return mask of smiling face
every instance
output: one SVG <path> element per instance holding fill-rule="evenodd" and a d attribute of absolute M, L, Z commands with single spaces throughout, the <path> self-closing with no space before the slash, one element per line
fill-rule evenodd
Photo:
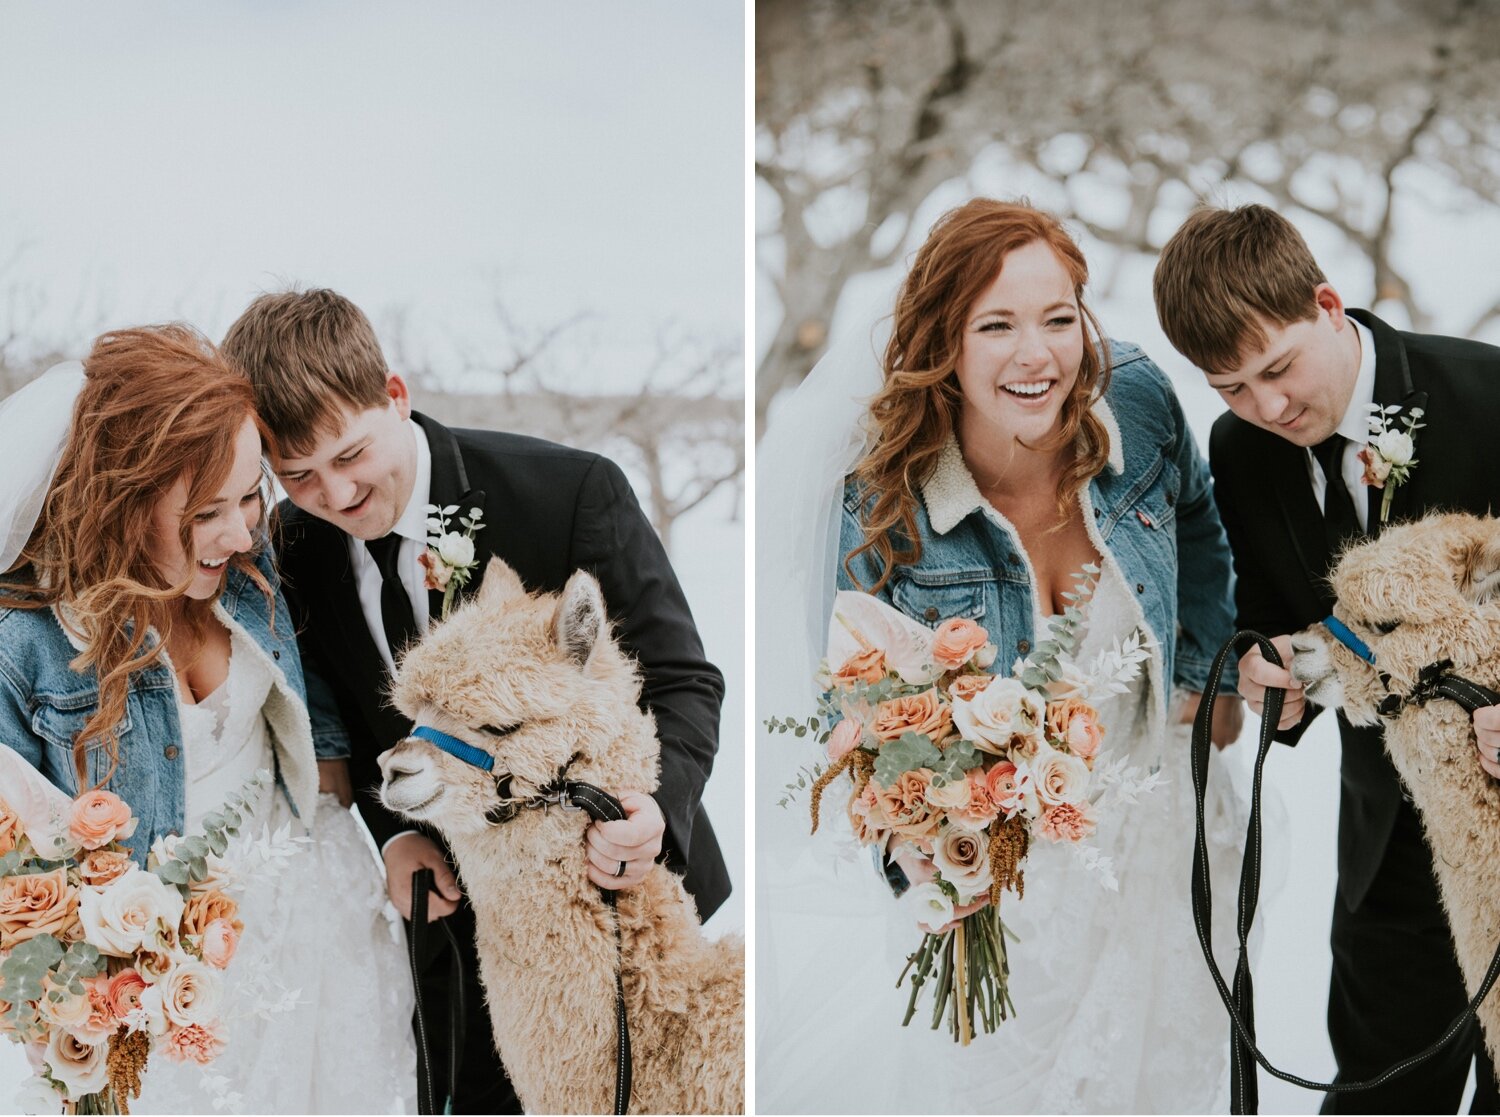
<path fill-rule="evenodd" d="M 157 501 L 152 514 L 151 556 L 163 578 L 174 587 L 188 579 L 186 596 L 196 600 L 210 600 L 219 594 L 230 557 L 253 548 L 253 530 L 262 516 L 261 439 L 252 419 L 247 417 L 237 433 L 233 447 L 233 461 L 229 474 L 210 505 L 188 514 L 188 478 L 181 478 Z M 191 554 L 184 551 L 179 530 L 186 519 L 191 521 Z"/>
<path fill-rule="evenodd" d="M 1057 427 L 1063 404 L 1076 383 L 1084 351 L 1083 326 L 1073 282 L 1057 254 L 1039 239 L 1007 253 L 999 273 L 973 304 L 966 317 L 957 374 L 964 400 L 959 436 L 966 444 L 999 438 L 1033 444 L 1046 438 Z"/>
<path fill-rule="evenodd" d="M 1316 317 L 1279 326 L 1262 319 L 1267 343 L 1242 355 L 1235 367 L 1208 372 L 1208 381 L 1238 417 L 1302 447 L 1313 447 L 1333 434 L 1347 411 L 1358 375 L 1361 356 L 1359 339 L 1336 291 L 1326 283 L 1315 289 Z"/>
<path fill-rule="evenodd" d="M 359 410 L 343 404 L 338 413 L 337 432 L 321 434 L 307 455 L 273 459 L 273 468 L 292 502 L 309 513 L 330 522 L 358 540 L 374 540 L 389 533 L 403 513 L 411 496 L 416 470 L 416 444 L 407 421 L 411 412 L 410 396 L 403 379 L 392 373 L 388 379 L 385 405 Z"/>

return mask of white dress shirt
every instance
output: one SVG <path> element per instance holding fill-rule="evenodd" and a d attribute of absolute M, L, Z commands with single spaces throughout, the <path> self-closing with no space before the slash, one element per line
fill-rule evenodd
<path fill-rule="evenodd" d="M 1350 493 L 1360 528 L 1368 532 L 1368 487 L 1363 483 L 1364 465 L 1357 455 L 1371 439 L 1368 420 L 1375 390 L 1375 348 L 1373 335 L 1367 327 L 1347 315 L 1345 321 L 1353 325 L 1360 345 L 1360 364 L 1351 400 L 1335 432 L 1348 440 L 1341 462 L 1341 480 Z M 1325 507 L 1326 481 L 1322 469 L 1309 448 L 1305 451 L 1312 488 L 1319 507 Z"/>
<path fill-rule="evenodd" d="M 425 635 L 429 626 L 428 591 L 425 586 L 425 570 L 418 561 L 426 547 L 431 478 L 431 451 L 425 434 L 419 425 L 408 418 L 406 425 L 415 440 L 416 466 L 412 490 L 402 514 L 391 531 L 403 537 L 398 552 L 400 579 L 412 603 L 412 613 L 419 635 Z M 346 536 L 358 597 L 366 624 L 376 646 L 389 668 L 394 668 L 394 660 L 385 632 L 381 609 L 382 574 L 363 540 Z"/>

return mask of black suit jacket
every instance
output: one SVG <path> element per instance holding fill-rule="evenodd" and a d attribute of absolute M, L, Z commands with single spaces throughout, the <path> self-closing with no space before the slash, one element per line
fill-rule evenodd
<path fill-rule="evenodd" d="M 1333 561 L 1324 539 L 1322 513 L 1309 483 L 1306 450 L 1227 413 L 1215 422 L 1209 444 L 1217 503 L 1235 556 L 1238 624 L 1270 636 L 1296 632 L 1328 616 L 1335 606 L 1328 579 Z M 1472 341 L 1397 331 L 1365 310 L 1347 311 L 1375 335 L 1375 403 L 1423 408 L 1425 428 L 1417 431 L 1414 469 L 1393 497 L 1389 521 L 1415 519 L 1437 510 L 1490 514 L 1500 492 L 1500 349 Z M 1342 788 L 1338 846 L 1340 896 L 1350 908 L 1358 906 L 1381 864 L 1404 788 L 1384 751 L 1381 729 L 1351 727 L 1339 713 L 1342 748 Z M 1381 490 L 1368 489 L 1369 532 L 1378 535 Z M 1277 737 L 1294 744 L 1316 711 L 1310 710 L 1302 724 Z"/>
<path fill-rule="evenodd" d="M 503 557 L 530 591 L 559 592 L 575 569 L 587 569 L 598 578 L 620 645 L 638 660 L 643 674 L 642 705 L 655 715 L 661 747 L 661 781 L 654 796 L 666 820 L 665 849 L 668 866 L 682 874 L 704 920 L 722 904 L 731 886 L 715 835 L 699 802 L 715 756 L 724 686 L 721 674 L 706 658 L 688 606 L 661 544 L 618 466 L 598 455 L 519 435 L 448 428 L 414 412 L 428 439 L 432 456 L 431 503 L 484 509 L 484 524 L 476 540 L 476 555 Z M 279 550 L 284 586 L 306 672 L 322 680 L 333 695 L 351 739 L 350 768 L 357 806 L 378 844 L 410 826 L 379 804 L 377 756 L 409 733 L 411 724 L 385 701 L 388 673 L 362 615 L 343 531 L 283 501 Z M 480 569 L 463 592 L 476 593 L 483 577 Z M 431 616 L 440 614 L 441 594 L 432 593 Z"/>

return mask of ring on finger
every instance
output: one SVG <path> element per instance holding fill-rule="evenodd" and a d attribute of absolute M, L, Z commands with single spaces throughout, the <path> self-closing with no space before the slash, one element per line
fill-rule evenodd
<path fill-rule="evenodd" d="M 613 876 L 617 878 L 623 877 L 626 871 L 628 862 L 625 860 L 620 860 L 618 867 Z"/>

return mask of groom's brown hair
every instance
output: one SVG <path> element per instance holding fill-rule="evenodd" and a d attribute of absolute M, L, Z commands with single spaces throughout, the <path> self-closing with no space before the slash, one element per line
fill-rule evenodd
<path fill-rule="evenodd" d="M 299 457 L 311 452 L 321 436 L 341 431 L 345 404 L 357 411 L 385 404 L 389 370 L 369 319 L 348 299 L 327 288 L 264 294 L 255 299 L 228 331 L 221 351 L 248 375 L 254 387 L 258 412 L 270 431 L 279 457 Z"/>
<path fill-rule="evenodd" d="M 1315 288 L 1327 281 L 1300 234 L 1288 220 L 1264 205 L 1248 205 L 1233 209 L 1197 208 L 1163 247 L 1154 275 L 1153 290 L 1159 320 L 1170 343 L 1202 371 L 1219 372 L 1238 366 L 1244 353 L 1261 348 L 1268 342 L 1263 323 L 1280 326 L 1316 318 Z"/>

